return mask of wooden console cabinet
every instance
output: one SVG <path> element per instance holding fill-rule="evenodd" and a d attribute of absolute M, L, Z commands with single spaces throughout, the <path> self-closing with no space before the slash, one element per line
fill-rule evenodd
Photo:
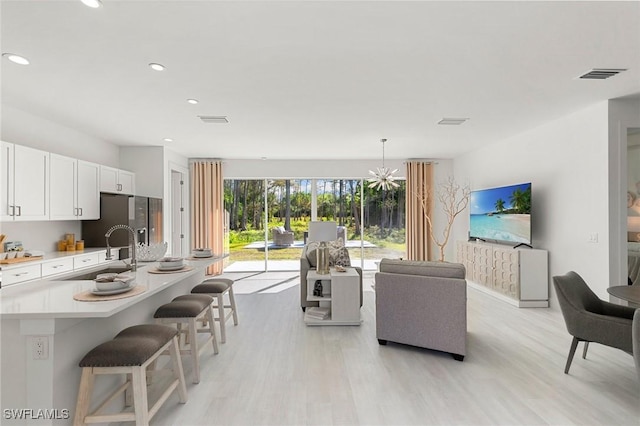
<path fill-rule="evenodd" d="M 548 254 L 546 250 L 523 248 L 514 248 L 502 245 L 475 242 L 457 241 L 456 246 L 456 256 L 457 262 L 462 263 L 466 269 L 466 278 L 471 286 L 487 292 L 518 307 L 549 307 Z"/>

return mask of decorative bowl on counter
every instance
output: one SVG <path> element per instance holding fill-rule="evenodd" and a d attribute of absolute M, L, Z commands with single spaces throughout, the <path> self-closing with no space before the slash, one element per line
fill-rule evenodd
<path fill-rule="evenodd" d="M 99 274 L 94 281 L 95 281 L 96 289 L 99 291 L 110 291 L 122 289 L 130 287 L 134 284 L 135 280 L 135 275 L 108 273 L 104 274 Z"/>
<path fill-rule="evenodd" d="M 168 246 L 167 241 L 162 243 L 155 243 L 148 245 L 144 243 L 138 243 L 136 246 L 136 257 L 138 261 L 147 262 L 153 262 L 163 258 L 167 250 Z"/>
<path fill-rule="evenodd" d="M 165 257 L 160 259 L 158 269 L 163 270 L 168 270 L 179 269 L 184 267 L 184 262 L 183 258 L 179 257 Z"/>
<path fill-rule="evenodd" d="M 193 257 L 198 258 L 203 258 L 212 257 L 213 255 L 212 250 L 209 248 L 195 248 L 192 253 Z"/>

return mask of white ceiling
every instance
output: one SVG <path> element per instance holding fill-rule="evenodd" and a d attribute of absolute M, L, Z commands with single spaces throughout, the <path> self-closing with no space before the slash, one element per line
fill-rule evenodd
<path fill-rule="evenodd" d="M 382 138 L 387 138 L 386 158 L 450 158 L 518 133 L 600 101 L 640 93 L 640 2 L 529 2 L 269 1 L 104 1 L 101 9 L 90 9 L 77 0 L 1 1 L 1 50 L 27 56 L 32 65 L 19 66 L 2 59 L 2 105 L 26 111 L 119 145 L 164 145 L 189 157 L 300 159 L 380 158 Z M 629 68 L 627 72 L 603 81 L 576 79 L 591 68 Z M 230 124 L 203 124 L 197 115 L 228 115 Z M 437 126 L 442 117 L 470 117 L 463 126 Z M 154 72 L 147 65 L 156 61 L 168 67 L 164 72 Z M 200 100 L 198 105 L 187 104 L 188 97 Z M 174 142 L 164 144 L 164 137 L 174 138 Z"/>

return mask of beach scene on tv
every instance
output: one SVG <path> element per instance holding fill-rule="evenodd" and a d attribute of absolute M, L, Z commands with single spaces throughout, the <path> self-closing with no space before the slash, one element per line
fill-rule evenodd
<path fill-rule="evenodd" d="M 476 191 L 472 191 L 470 198 L 470 236 L 481 239 L 531 244 L 531 183 L 520 184 Z"/>

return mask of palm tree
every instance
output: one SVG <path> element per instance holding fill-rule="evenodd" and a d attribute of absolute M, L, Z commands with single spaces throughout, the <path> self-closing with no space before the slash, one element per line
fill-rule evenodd
<path fill-rule="evenodd" d="M 497 199 L 495 203 L 495 207 L 498 212 L 502 212 L 504 211 L 505 201 L 501 199 Z"/>
<path fill-rule="evenodd" d="M 510 201 L 517 214 L 525 212 L 526 204 L 526 194 L 519 188 L 514 190 L 510 197 Z"/>

